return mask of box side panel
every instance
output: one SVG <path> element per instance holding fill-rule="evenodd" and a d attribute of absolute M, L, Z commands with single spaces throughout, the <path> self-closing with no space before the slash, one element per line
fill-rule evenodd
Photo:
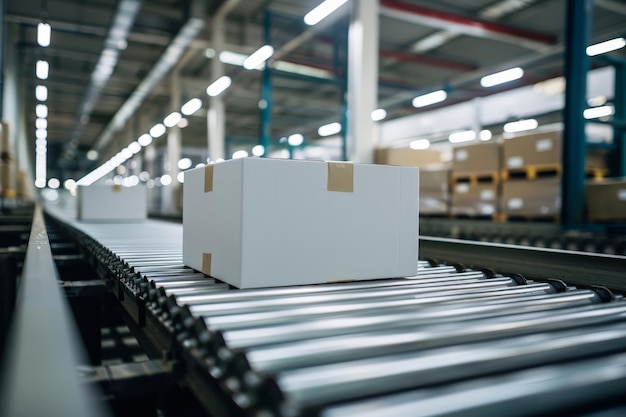
<path fill-rule="evenodd" d="M 247 287 L 302 284 L 340 280 L 379 278 L 397 276 L 401 233 L 409 233 L 417 237 L 417 169 L 370 165 L 354 165 L 354 192 L 327 192 L 327 164 L 322 162 L 251 160 L 246 162 L 246 192 L 244 210 L 245 235 L 243 241 L 245 257 L 244 272 L 256 281 Z M 399 173 L 405 170 L 415 173 L 415 181 L 402 181 Z M 412 194 L 408 202 L 413 206 L 401 209 L 403 193 Z M 418 261 L 415 244 L 408 252 L 415 251 L 413 260 Z M 408 217 L 412 218 L 411 224 L 401 224 Z"/>
<path fill-rule="evenodd" d="M 240 286 L 241 265 L 241 161 L 229 161 L 213 165 L 212 186 L 212 191 L 205 193 L 205 168 L 200 168 L 188 171 L 185 175 L 185 185 L 183 215 L 183 259 L 185 264 L 197 270 L 210 273 L 213 277 L 224 280 L 228 278 L 227 282 L 236 286 Z M 206 271 L 208 257 L 203 254 L 210 254 L 210 271 Z"/>
<path fill-rule="evenodd" d="M 537 216 L 555 216 L 559 214 L 561 197 L 560 182 L 558 178 L 549 178 L 547 179 L 540 179 L 533 181 L 508 181 L 503 183 L 503 212 L 508 215 Z"/>
<path fill-rule="evenodd" d="M 89 187 L 79 187 L 79 211 L 81 220 L 105 221 L 112 220 L 144 220 L 147 216 L 147 189 L 143 186 L 130 187 L 110 186 L 89 186 Z"/>

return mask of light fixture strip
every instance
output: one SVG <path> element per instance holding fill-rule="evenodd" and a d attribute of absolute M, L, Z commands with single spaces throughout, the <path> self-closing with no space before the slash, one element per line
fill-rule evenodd
<path fill-rule="evenodd" d="M 316 25 L 335 11 L 340 7 L 348 1 L 346 0 L 326 0 L 309 12 L 304 16 L 304 23 L 310 26 Z"/>
<path fill-rule="evenodd" d="M 274 52 L 274 48 L 270 45 L 264 45 L 244 60 L 243 67 L 248 70 L 257 69 L 261 69 L 266 61 L 272 56 Z"/>
<path fill-rule="evenodd" d="M 482 77 L 480 81 L 481 86 L 486 87 L 486 88 L 491 87 L 519 79 L 523 76 L 524 72 L 522 68 L 517 67 L 502 71 L 489 75 Z"/>

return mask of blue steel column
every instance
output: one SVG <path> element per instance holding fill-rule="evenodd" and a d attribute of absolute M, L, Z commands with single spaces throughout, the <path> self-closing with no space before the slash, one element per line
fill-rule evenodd
<path fill-rule="evenodd" d="M 264 157 L 268 155 L 270 150 L 271 136 L 272 101 L 272 90 L 270 61 L 268 61 L 265 66 L 262 76 L 261 91 L 261 98 L 260 103 L 262 103 L 260 110 L 260 143 L 265 149 Z M 264 44 L 271 45 L 271 13 L 266 11 L 264 15 Z"/>
<path fill-rule="evenodd" d="M 564 229 L 572 229 L 583 224 L 586 150 L 585 121 L 583 117 L 583 112 L 586 106 L 586 90 L 589 61 L 586 54 L 592 17 L 593 0 L 571 0 L 566 3 L 566 43 L 564 69 L 566 80 L 562 161 L 563 166 L 561 219 Z"/>
<path fill-rule="evenodd" d="M 615 168 L 613 171 L 618 177 L 626 177 L 626 128 L 623 123 L 626 119 L 626 63 L 622 61 L 615 66 L 614 108 L 615 109 L 614 120 L 622 122 L 613 124 L 614 134 L 613 140 L 616 151 Z"/>
<path fill-rule="evenodd" d="M 335 27 L 335 41 L 333 50 L 334 70 L 339 87 L 341 100 L 340 106 L 341 140 L 342 138 L 341 153 L 341 160 L 348 161 L 347 137 L 348 117 L 347 86 L 348 62 L 347 58 L 348 38 L 347 34 L 350 21 L 346 19 L 345 26 L 341 23 Z"/>

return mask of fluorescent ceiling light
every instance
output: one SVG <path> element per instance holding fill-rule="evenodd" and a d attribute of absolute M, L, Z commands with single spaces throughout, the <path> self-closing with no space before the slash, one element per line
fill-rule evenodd
<path fill-rule="evenodd" d="M 334 123 L 327 124 L 319 127 L 318 130 L 318 135 L 322 137 L 324 137 L 340 133 L 342 129 L 342 125 L 338 122 L 332 122 Z"/>
<path fill-rule="evenodd" d="M 610 116 L 614 114 L 614 107 L 607 105 L 608 106 L 595 107 L 584 110 L 583 115 L 585 119 L 592 119 Z"/>
<path fill-rule="evenodd" d="M 164 125 L 169 128 L 175 126 L 182 118 L 181 114 L 178 112 L 173 112 L 164 118 L 163 123 Z"/>
<path fill-rule="evenodd" d="M 39 118 L 46 118 L 48 115 L 48 107 L 44 104 L 40 104 L 36 105 L 36 116 Z"/>
<path fill-rule="evenodd" d="M 46 184 L 46 181 L 45 176 L 42 178 L 37 178 L 35 181 L 35 186 L 38 188 L 44 188 Z"/>
<path fill-rule="evenodd" d="M 142 147 L 137 141 L 134 141 L 130 143 L 127 148 L 134 154 L 136 154 L 141 151 Z"/>
<path fill-rule="evenodd" d="M 50 178 L 48 181 L 48 187 L 54 189 L 58 189 L 60 185 L 60 180 L 56 178 Z"/>
<path fill-rule="evenodd" d="M 184 170 L 189 169 L 192 165 L 193 164 L 191 159 L 189 158 L 181 158 L 177 163 L 177 165 L 180 170 Z"/>
<path fill-rule="evenodd" d="M 445 30 L 441 30 L 433 33 L 420 40 L 414 44 L 413 49 L 416 52 L 426 52 L 437 48 L 445 43 L 449 40 L 459 36 L 459 34 L 454 32 L 450 32 Z"/>
<path fill-rule="evenodd" d="M 142 134 L 137 140 L 137 141 L 141 146 L 145 147 L 151 144 L 153 139 L 152 140 L 152 136 L 149 135 L 151 134 Z"/>
<path fill-rule="evenodd" d="M 525 119 L 520 121 L 506 123 L 503 128 L 504 131 L 508 133 L 515 133 L 523 131 L 532 130 L 538 127 L 538 122 L 534 119 Z"/>
<path fill-rule="evenodd" d="M 185 128 L 187 127 L 189 123 L 188 119 L 184 118 L 181 118 L 181 119 L 177 124 L 178 127 L 181 128 Z"/>
<path fill-rule="evenodd" d="M 484 129 L 479 132 L 479 139 L 482 141 L 487 141 L 491 139 L 492 137 L 492 133 L 490 130 Z"/>
<path fill-rule="evenodd" d="M 36 135 L 35 135 L 37 139 L 46 139 L 47 137 L 47 130 L 45 129 L 36 129 Z"/>
<path fill-rule="evenodd" d="M 133 157 L 134 154 L 133 153 L 130 149 L 126 148 L 125 148 L 120 151 L 121 155 L 124 160 L 125 161 Z"/>
<path fill-rule="evenodd" d="M 598 43 L 587 47 L 586 52 L 588 56 L 594 56 L 610 52 L 619 49 L 623 48 L 626 44 L 626 39 L 622 37 Z"/>
<path fill-rule="evenodd" d="M 36 64 L 36 74 L 37 78 L 44 80 L 48 78 L 49 70 L 49 63 L 46 61 L 42 60 L 38 60 Z"/>
<path fill-rule="evenodd" d="M 70 178 L 65 181 L 64 184 L 63 183 L 65 189 L 70 190 L 76 189 L 76 182 L 75 180 Z"/>
<path fill-rule="evenodd" d="M 331 14 L 345 3 L 348 1 L 346 0 L 327 0 L 322 3 L 309 12 L 304 16 L 304 23 L 310 26 L 312 26 L 318 23 Z"/>
<path fill-rule="evenodd" d="M 179 172 L 177 175 L 177 181 L 182 184 L 184 183 L 184 174 L 185 176 L 184 172 Z"/>
<path fill-rule="evenodd" d="M 411 149 L 418 150 L 423 150 L 429 148 L 431 142 L 427 139 L 418 139 L 416 140 L 411 141 L 409 145 Z"/>
<path fill-rule="evenodd" d="M 205 57 L 209 59 L 211 59 L 215 57 L 216 53 L 215 49 L 211 48 L 206 48 L 204 52 Z"/>
<path fill-rule="evenodd" d="M 272 56 L 274 52 L 274 48 L 270 45 L 264 45 L 248 57 L 247 57 L 243 63 L 243 67 L 248 70 L 257 69 L 262 69 L 258 67 L 260 67 Z"/>
<path fill-rule="evenodd" d="M 247 55 L 229 51 L 222 51 L 219 56 L 219 60 L 223 63 L 238 66 L 243 66 L 244 61 L 247 59 Z"/>
<path fill-rule="evenodd" d="M 199 98 L 192 98 L 184 104 L 181 108 L 181 113 L 186 116 L 192 115 L 194 113 L 199 110 L 202 106 L 202 100 Z"/>
<path fill-rule="evenodd" d="M 461 143 L 475 140 L 476 138 L 476 132 L 472 130 L 466 130 L 464 131 L 455 132 L 451 134 L 450 134 L 448 139 L 452 143 Z"/>
<path fill-rule="evenodd" d="M 385 119 L 387 115 L 387 113 L 385 109 L 379 108 L 381 109 L 376 109 L 371 113 L 371 117 L 373 121 L 379 121 Z"/>
<path fill-rule="evenodd" d="M 40 47 L 47 47 L 50 45 L 51 29 L 50 25 L 41 21 L 37 26 L 37 41 Z"/>
<path fill-rule="evenodd" d="M 519 67 L 515 67 L 510 69 L 482 77 L 480 81 L 481 86 L 486 87 L 490 87 L 502 84 L 508 82 L 516 80 L 522 77 L 524 73 L 523 69 Z"/>
<path fill-rule="evenodd" d="M 48 119 L 42 118 L 37 118 L 36 121 L 36 128 L 39 129 L 46 129 L 48 125 L 47 120 Z"/>
<path fill-rule="evenodd" d="M 98 151 L 91 149 L 93 150 L 89 150 L 86 155 L 87 159 L 93 161 L 97 159 L 99 155 Z"/>
<path fill-rule="evenodd" d="M 232 159 L 237 159 L 244 158 L 249 156 L 247 151 L 243 150 L 237 150 L 239 151 L 235 151 L 232 155 Z"/>
<path fill-rule="evenodd" d="M 232 81 L 229 76 L 222 76 L 215 81 L 207 87 L 206 91 L 207 95 L 212 97 L 216 96 L 220 94 L 224 91 L 231 85 Z"/>
<path fill-rule="evenodd" d="M 288 137 L 288 144 L 291 146 L 299 146 L 304 142 L 304 138 L 302 134 L 293 134 L 289 136 Z"/>
<path fill-rule="evenodd" d="M 305 76 L 324 79 L 333 79 L 334 75 L 329 71 L 305 65 L 293 63 L 285 61 L 275 61 L 273 64 L 273 68 L 276 70 Z"/>
<path fill-rule="evenodd" d="M 35 95 L 37 100 L 42 101 L 46 101 L 48 97 L 48 90 L 46 86 L 42 85 L 37 85 L 35 88 Z"/>
<path fill-rule="evenodd" d="M 443 90 L 438 90 L 433 92 L 416 97 L 412 101 L 412 105 L 417 108 L 419 108 L 438 103 L 444 101 L 447 97 L 447 93 Z"/>
<path fill-rule="evenodd" d="M 264 146 L 259 144 L 260 145 L 255 145 L 252 149 L 252 154 L 255 156 L 259 157 L 265 154 L 265 148 Z"/>
<path fill-rule="evenodd" d="M 163 124 L 159 123 L 157 123 L 150 129 L 149 134 L 155 139 L 161 136 L 166 132 L 166 128 Z"/>
<path fill-rule="evenodd" d="M 163 186 L 167 186 L 171 184 L 172 183 L 172 179 L 170 175 L 166 174 L 160 177 L 160 181 Z"/>

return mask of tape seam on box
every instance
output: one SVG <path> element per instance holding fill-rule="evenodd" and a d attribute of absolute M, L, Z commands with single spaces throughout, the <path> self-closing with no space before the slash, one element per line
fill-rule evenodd
<path fill-rule="evenodd" d="M 214 191 L 213 190 L 213 180 L 214 166 L 215 165 L 211 164 L 204 167 L 204 191 L 205 193 Z"/>
<path fill-rule="evenodd" d="M 212 254 L 210 253 L 203 253 L 202 256 L 202 268 L 201 272 L 205 274 L 210 276 L 211 274 L 211 268 Z"/>
<path fill-rule="evenodd" d="M 352 193 L 354 190 L 354 164 L 347 162 L 327 162 L 327 191 L 342 192 L 348 192 Z"/>

